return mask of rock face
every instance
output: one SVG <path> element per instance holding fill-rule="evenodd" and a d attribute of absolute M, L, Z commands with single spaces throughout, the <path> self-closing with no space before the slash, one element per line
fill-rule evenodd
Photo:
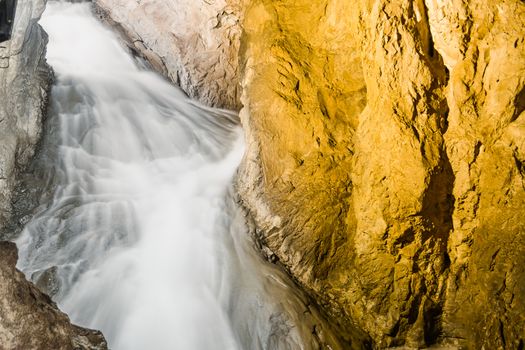
<path fill-rule="evenodd" d="M 516 0 L 494 1 L 334 1 L 276 1 L 253 0 L 246 9 L 244 26 L 246 42 L 243 56 L 243 117 L 249 148 L 239 179 L 240 192 L 259 225 L 258 238 L 321 303 L 348 329 L 355 326 L 369 334 L 378 347 L 405 345 L 416 347 L 444 342 L 471 349 L 522 349 L 525 341 L 525 288 L 525 87 L 525 3 Z"/>
<path fill-rule="evenodd" d="M 238 60 L 241 31 L 239 24 L 239 14 L 240 9 L 235 0 L 171 0 L 167 1 L 149 0 L 138 1 L 120 0 L 95 0 L 95 4 L 104 19 L 118 26 L 128 40 L 131 48 L 146 58 L 156 70 L 177 84 L 191 97 L 211 106 L 239 110 L 240 106 L 240 92 Z"/>
<path fill-rule="evenodd" d="M 22 171 L 32 157 L 41 134 L 42 122 L 47 102 L 47 93 L 51 77 L 51 72 L 45 60 L 45 53 L 47 41 L 47 35 L 37 23 L 45 7 L 45 1 L 19 0 L 17 9 L 12 38 L 8 41 L 0 43 L 0 234 L 5 234 L 10 228 L 6 227 L 13 215 L 12 203 L 14 190 L 18 174 Z"/>
<path fill-rule="evenodd" d="M 42 123 L 47 103 L 47 96 L 51 78 L 51 71 L 46 63 L 45 56 L 47 36 L 37 22 L 45 8 L 45 1 L 33 0 L 18 0 L 17 13 L 11 40 L 0 44 L 0 235 L 8 235 L 12 229 L 13 209 L 16 198 L 15 189 L 22 173 L 33 156 L 42 131 Z M 91 350 L 108 349 L 102 333 L 71 325 L 68 317 L 60 311 L 51 299 L 26 280 L 23 274 L 16 269 L 17 251 L 15 244 L 6 242 L 0 242 L 0 350 L 17 349 L 87 349 Z"/>
<path fill-rule="evenodd" d="M 203 57 L 215 57 L 212 72 L 228 69 L 228 80 L 242 82 L 242 116 L 248 147 L 238 178 L 238 191 L 257 224 L 256 236 L 270 259 L 278 259 L 296 280 L 348 331 L 342 336 L 360 348 L 369 336 L 376 348 L 441 344 L 471 349 L 524 349 L 525 343 L 525 167 L 525 2 L 518 0 L 483 1 L 395 0 L 303 1 L 240 0 L 236 3 L 146 0 L 139 3 L 113 0 L 98 0 L 98 4 L 123 26 L 146 57 L 165 66 L 162 70 L 192 95 L 215 106 L 224 95 L 233 96 L 221 79 L 209 85 L 209 75 L 192 74 Z M 230 26 L 216 25 L 219 35 L 210 37 L 210 18 L 223 23 L 215 14 L 226 5 Z M 211 48 L 203 51 L 202 38 L 213 38 Z M 243 28 L 241 44 L 226 39 L 239 38 L 238 18 Z M 240 46 L 239 77 L 235 63 Z M 210 50 L 213 56 L 200 56 Z"/>
<path fill-rule="evenodd" d="M 17 250 L 15 244 L 7 242 L 0 242 L 0 292 L 0 306 L 1 310 L 0 325 L 0 349 L 50 349 L 71 350 L 75 349 L 98 350 L 107 349 L 106 341 L 100 332 L 94 331 L 71 325 L 68 316 L 60 312 L 54 302 L 46 295 L 41 292 L 32 284 L 25 279 L 23 274 L 15 268 L 17 257 Z"/>

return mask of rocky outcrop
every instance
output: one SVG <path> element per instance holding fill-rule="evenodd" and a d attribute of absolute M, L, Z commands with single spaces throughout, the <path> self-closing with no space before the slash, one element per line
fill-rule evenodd
<path fill-rule="evenodd" d="M 8 41 L 0 43 L 0 191 L 0 234 L 4 235 L 13 228 L 8 225 L 13 217 L 13 193 L 19 173 L 26 167 L 33 155 L 41 134 L 43 118 L 47 102 L 47 95 L 52 73 L 45 60 L 47 36 L 43 30 L 37 23 L 45 7 L 45 0 L 19 0 L 17 9 L 12 38 Z"/>
<path fill-rule="evenodd" d="M 522 349 L 525 339 L 525 305 L 519 296 L 525 295 L 525 242 L 525 178 L 524 174 L 525 130 L 525 4 L 517 0 L 453 2 L 435 1 L 320 1 L 313 5 L 307 1 L 281 2 L 253 0 L 245 13 L 246 49 L 243 53 L 243 117 L 249 148 L 239 179 L 241 195 L 259 224 L 259 238 L 289 270 L 348 329 L 356 327 L 368 333 L 379 348 L 400 345 L 419 347 L 440 342 L 473 349 Z"/>
<path fill-rule="evenodd" d="M 525 345 L 525 268 L 525 113 L 525 4 L 520 0 L 470 1 L 411 0 L 293 1 L 248 0 L 229 5 L 234 19 L 242 18 L 243 33 L 239 64 L 243 108 L 241 112 L 248 148 L 238 178 L 238 191 L 257 225 L 256 236 L 270 260 L 278 260 L 307 291 L 318 300 L 347 333 L 341 335 L 359 348 L 369 336 L 377 349 L 392 346 L 420 347 L 438 343 L 468 349 L 522 349 Z M 209 37 L 209 20 L 225 2 L 149 1 L 124 6 L 118 1 L 98 0 L 115 21 L 119 22 L 152 61 L 165 62 L 171 55 L 177 60 L 172 71 L 195 70 L 192 60 L 203 52 L 189 37 Z M 237 45 L 224 38 L 238 38 L 239 29 L 233 26 L 228 34 L 213 37 L 217 48 L 221 39 L 228 49 L 210 50 L 216 54 L 214 70 L 235 64 Z M 203 91 L 204 101 L 216 106 L 225 84 L 208 86 L 208 76 L 194 75 L 195 79 L 178 79 L 186 90 Z M 141 39 L 136 35 L 155 30 Z M 193 14 L 203 8 L 201 17 Z"/>
<path fill-rule="evenodd" d="M 241 31 L 239 20 L 240 9 L 235 0 L 219 0 L 215 1 L 199 0 L 173 0 L 167 1 L 147 0 L 141 1 L 115 0 L 95 0 L 95 5 L 102 18 L 120 29 L 132 49 L 147 59 L 156 70 L 178 85 L 191 97 L 211 106 L 238 110 L 240 106 L 240 92 L 238 59 Z"/>
<path fill-rule="evenodd" d="M 71 324 L 68 317 L 58 309 L 55 303 L 46 295 L 25 279 L 23 274 L 15 268 L 17 257 L 17 250 L 14 243 L 0 242 L 0 292 L 0 307 L 1 311 L 0 324 L 0 349 L 40 349 L 45 350 L 50 349 L 71 350 L 75 349 L 90 350 L 102 350 L 107 349 L 106 341 L 100 332 L 86 329 Z"/>
<path fill-rule="evenodd" d="M 443 300 L 443 333 L 467 339 L 471 348 L 522 349 L 525 343 L 525 301 L 521 296 L 525 295 L 525 102 L 525 3 L 521 1 L 500 1 L 490 2 L 478 0 L 455 6 L 440 1 L 427 1 L 430 28 L 437 52 L 441 54 L 450 77 L 445 92 L 449 110 L 448 127 L 444 135 L 447 156 L 450 162 L 454 178 L 451 194 L 453 209 L 451 213 L 452 225 L 448 238 L 447 252 L 451 262 Z"/>
<path fill-rule="evenodd" d="M 17 13 L 11 40 L 0 43 L 0 235 L 9 236 L 16 225 L 12 223 L 15 216 L 14 209 L 17 196 L 15 188 L 24 170 L 34 155 L 41 134 L 51 76 L 51 71 L 45 60 L 47 37 L 44 31 L 37 23 L 45 7 L 45 0 L 18 0 Z M 15 244 L 6 242 L 0 242 L 0 349 L 72 349 L 84 349 L 88 350 L 108 349 L 102 333 L 72 325 L 67 316 L 59 310 L 54 302 L 25 279 L 24 275 L 16 269 L 17 251 Z"/>

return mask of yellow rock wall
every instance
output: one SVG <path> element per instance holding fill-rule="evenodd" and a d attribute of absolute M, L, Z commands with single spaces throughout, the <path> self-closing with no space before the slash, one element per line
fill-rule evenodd
<path fill-rule="evenodd" d="M 266 255 L 278 260 L 348 331 L 347 338 L 358 338 L 363 330 L 379 348 L 404 344 L 416 347 L 438 342 L 475 349 L 523 348 L 525 339 L 525 137 L 525 2 L 517 0 L 481 1 L 406 0 L 292 1 L 253 0 L 245 2 L 244 29 L 241 50 L 243 121 L 249 148 L 240 172 L 238 188 L 246 206 L 258 222 L 257 238 L 266 246 Z"/>

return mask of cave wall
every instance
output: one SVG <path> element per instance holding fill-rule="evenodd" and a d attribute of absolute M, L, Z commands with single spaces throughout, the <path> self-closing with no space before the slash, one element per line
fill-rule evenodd
<path fill-rule="evenodd" d="M 163 71 L 194 97 L 213 106 L 239 106 L 218 102 L 223 96 L 240 97 L 247 149 L 237 180 L 237 189 L 245 207 L 258 225 L 254 233 L 268 259 L 279 261 L 346 331 L 341 337 L 355 340 L 365 332 L 378 348 L 402 345 L 417 347 L 438 343 L 463 348 L 522 349 L 525 341 L 525 257 L 525 113 L 525 4 L 518 0 L 452 0 L 331 0 L 305 1 L 238 0 L 200 2 L 147 0 L 140 3 L 97 0 L 113 20 L 123 26 L 148 58 L 152 52 L 162 59 Z M 214 63 L 212 72 L 233 66 L 229 74 L 209 85 L 208 75 L 194 74 L 192 79 L 173 78 L 174 72 L 197 71 L 203 52 L 193 37 L 208 38 Z M 231 26 L 215 25 L 215 19 L 227 7 Z"/>

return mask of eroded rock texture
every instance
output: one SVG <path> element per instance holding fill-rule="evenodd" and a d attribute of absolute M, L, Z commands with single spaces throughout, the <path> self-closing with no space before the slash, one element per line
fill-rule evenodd
<path fill-rule="evenodd" d="M 45 59 L 47 36 L 41 27 L 37 23 L 45 7 L 45 0 L 19 0 L 15 20 L 12 39 L 0 44 L 0 234 L 4 234 L 13 215 L 13 193 L 16 183 L 18 174 L 22 171 L 32 157 L 41 134 L 43 116 L 47 102 L 47 94 L 51 76 L 50 70 Z"/>
<path fill-rule="evenodd" d="M 525 2 L 518 0 L 359 0 L 277 1 L 269 0 L 207 1 L 144 1 L 140 3 L 111 0 L 97 1 L 134 39 L 139 50 L 193 96 L 213 105 L 234 106 L 220 101 L 240 80 L 242 89 L 242 116 L 248 147 L 238 178 L 238 191 L 257 224 L 256 236 L 272 260 L 278 259 L 302 286 L 314 296 L 347 332 L 341 335 L 355 347 L 364 347 L 370 338 L 376 348 L 402 345 L 418 347 L 439 343 L 470 349 L 523 349 L 525 345 L 525 66 Z M 231 86 L 214 77 L 213 85 L 197 66 L 213 73 L 227 68 Z M 224 22 L 216 14 L 225 6 L 229 25 L 209 25 Z M 241 22 L 243 32 L 239 57 L 235 51 Z M 207 57 L 215 63 L 201 66 L 200 57 Z M 201 55 L 204 40 L 211 55 Z"/>
<path fill-rule="evenodd" d="M 50 349 L 71 350 L 103 350 L 108 348 L 102 333 L 83 328 L 70 324 L 69 318 L 57 308 L 56 304 L 46 295 L 25 279 L 23 274 L 15 268 L 17 257 L 17 250 L 14 243 L 0 242 L 0 292 L 0 349 L 23 349 L 46 350 Z"/>
<path fill-rule="evenodd" d="M 111 23 L 117 24 L 128 39 L 132 48 L 148 59 L 154 68 L 180 86 L 190 97 L 195 98 L 208 105 L 238 110 L 240 106 L 238 59 L 241 31 L 239 24 L 239 8 L 236 0 L 169 0 L 165 1 L 151 0 L 138 1 L 120 0 L 96 0 L 95 4 L 103 17 Z"/>
<path fill-rule="evenodd" d="M 241 194 L 258 223 L 260 238 L 290 271 L 348 329 L 356 328 L 367 332 L 379 348 L 404 344 L 415 347 L 444 342 L 471 349 L 521 349 L 525 339 L 525 219 L 525 114 L 525 4 L 521 1 L 386 1 L 276 1 L 254 0 L 249 3 L 245 16 L 246 45 L 243 54 L 243 116 L 249 147 L 239 180 Z"/>

